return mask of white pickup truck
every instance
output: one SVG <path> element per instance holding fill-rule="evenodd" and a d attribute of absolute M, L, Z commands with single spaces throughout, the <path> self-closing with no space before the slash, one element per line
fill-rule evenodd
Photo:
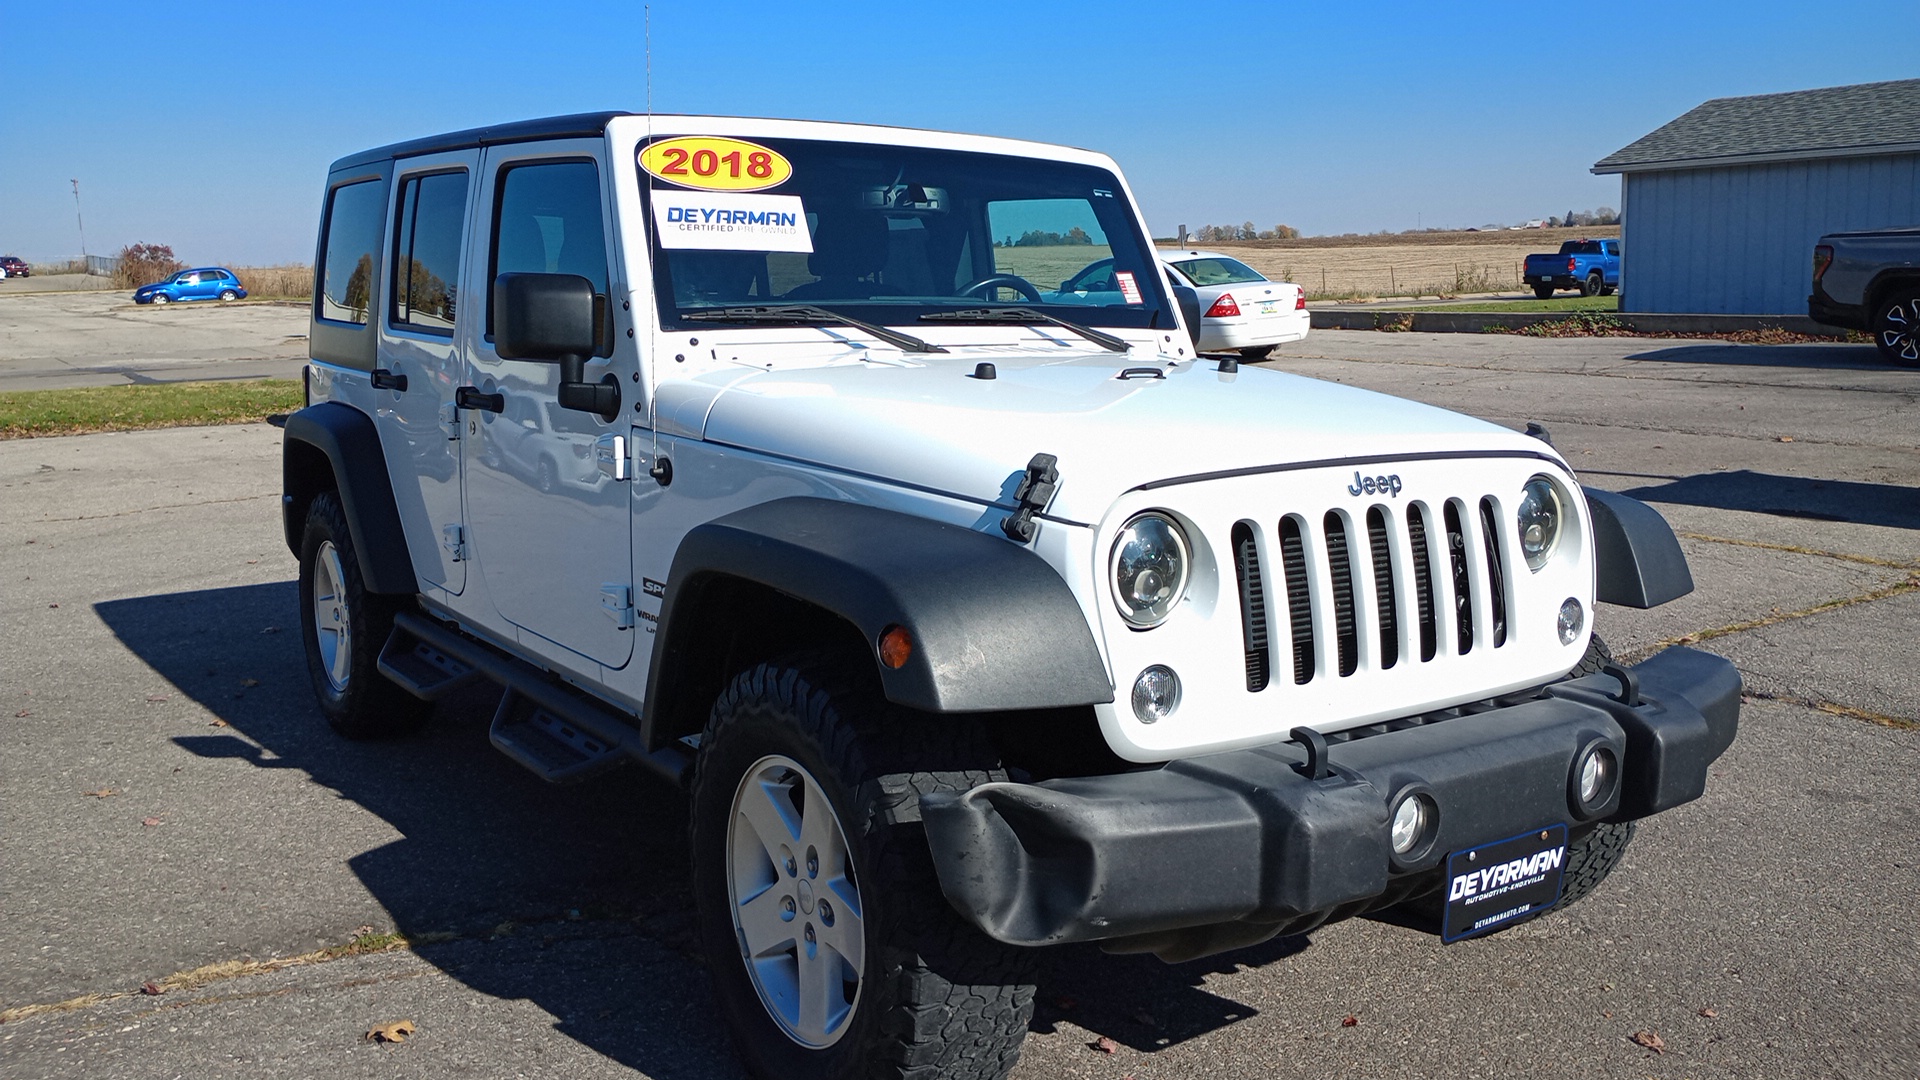
<path fill-rule="evenodd" d="M 593 113 L 445 134 L 341 157 L 324 185 L 305 407 L 284 428 L 284 524 L 300 566 L 301 625 L 320 714 L 345 737 L 402 737 L 454 686 L 487 679 L 501 688 L 491 742 L 544 779 L 568 782 L 626 765 L 690 799 L 692 890 L 717 1001 L 757 1076 L 1004 1076 L 1032 1017 L 1034 949 L 1070 941 L 1185 960 L 1389 907 L 1451 942 L 1498 930 L 1582 897 L 1616 865 L 1637 820 L 1696 798 L 1736 731 L 1740 682 L 1729 663 L 1683 647 L 1619 668 L 1594 634 L 1597 602 L 1651 607 L 1693 587 L 1674 535 L 1646 505 L 1583 486 L 1550 442 L 1428 406 L 1197 353 L 1180 292 L 1160 269 L 1143 220 L 1114 162 L 1091 151 L 969 135 L 764 119 Z M 1110 289 L 1042 289 L 1105 260 Z"/>

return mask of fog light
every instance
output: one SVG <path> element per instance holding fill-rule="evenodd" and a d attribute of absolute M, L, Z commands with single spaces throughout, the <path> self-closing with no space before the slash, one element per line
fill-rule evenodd
<path fill-rule="evenodd" d="M 1586 756 L 1581 765 L 1578 783 L 1578 792 L 1581 803 L 1590 808 L 1605 802 L 1609 794 L 1615 772 L 1615 762 L 1612 752 L 1605 747 L 1594 747 Z"/>
<path fill-rule="evenodd" d="M 1133 710 L 1141 722 L 1151 724 L 1170 716 L 1179 706 L 1181 694 L 1180 680 L 1173 670 L 1163 665 L 1153 665 L 1142 671 L 1135 681 L 1131 696 Z"/>
<path fill-rule="evenodd" d="M 1560 608 L 1558 618 L 1558 633 L 1562 645 L 1571 645 L 1579 638 L 1584 628 L 1584 611 L 1582 605 L 1578 599 L 1570 597 L 1564 601 Z"/>
<path fill-rule="evenodd" d="M 1394 854 L 1405 855 L 1414 850 L 1426 834 L 1433 815 L 1428 798 L 1420 794 L 1413 794 L 1402 799 L 1394 810 L 1391 828 L 1391 841 Z"/>

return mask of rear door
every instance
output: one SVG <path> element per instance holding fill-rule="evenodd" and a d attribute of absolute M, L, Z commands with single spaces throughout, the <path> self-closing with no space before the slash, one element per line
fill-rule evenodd
<path fill-rule="evenodd" d="M 472 548 L 494 610 L 522 631 L 521 641 L 542 648 L 532 636 L 611 668 L 623 667 L 633 652 L 630 485 L 601 472 L 594 449 L 600 436 L 629 435 L 632 423 L 623 415 L 610 424 L 595 415 L 557 407 L 558 364 L 499 358 L 491 338 L 491 281 L 502 272 L 570 273 L 587 278 L 612 309 L 617 274 L 609 254 L 616 250 L 608 225 L 609 171 L 599 139 L 493 146 L 483 151 L 479 204 L 486 216 L 472 234 L 480 246 L 468 260 L 474 333 L 463 337 L 465 381 L 483 393 L 503 395 L 503 411 L 462 410 L 466 509 Z M 590 383 L 613 373 L 624 389 L 623 408 L 630 410 L 638 355 L 630 338 L 608 334 L 583 373 Z"/>
<path fill-rule="evenodd" d="M 376 417 L 402 519 L 423 524 L 407 531 L 411 555 L 418 577 L 455 595 L 464 590 L 468 550 L 461 484 L 460 424 L 451 405 L 464 373 L 455 333 L 471 317 L 460 278 L 477 182 L 478 151 L 469 150 L 396 161 L 385 247 L 389 286 L 387 309 L 379 318 L 378 367 L 387 372 L 388 389 L 376 389 Z"/>

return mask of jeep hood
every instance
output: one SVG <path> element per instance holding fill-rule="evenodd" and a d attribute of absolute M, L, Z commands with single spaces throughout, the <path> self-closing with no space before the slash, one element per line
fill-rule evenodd
<path fill-rule="evenodd" d="M 973 377 L 977 357 L 970 352 L 909 365 L 864 363 L 769 371 L 743 369 L 660 386 L 663 428 L 714 442 L 1011 508 L 1014 484 L 1036 452 L 1057 456 L 1061 487 L 1046 516 L 1088 524 L 1097 523 L 1118 496 L 1141 485 L 1239 469 L 1353 457 L 1508 449 L 1546 450 L 1540 442 L 1491 423 L 1382 394 L 1251 366 L 1221 374 L 1213 361 L 1153 362 L 1101 353 L 1043 360 L 998 354 L 995 379 Z"/>

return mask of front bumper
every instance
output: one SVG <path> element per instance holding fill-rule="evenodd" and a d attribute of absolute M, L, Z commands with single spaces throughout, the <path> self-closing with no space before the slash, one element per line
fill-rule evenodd
<path fill-rule="evenodd" d="M 998 783 L 921 799 L 921 811 L 944 893 L 963 916 L 997 940 L 1024 946 L 1095 940 L 1172 956 L 1200 955 L 1385 905 L 1436 879 L 1447 853 L 1562 823 L 1578 836 L 1598 821 L 1632 821 L 1691 801 L 1703 793 L 1708 769 L 1735 737 L 1741 684 L 1732 663 L 1711 654 L 1674 647 L 1629 670 L 1635 689 L 1608 673 L 1550 685 L 1536 698 L 1330 745 L 1331 775 L 1315 781 L 1303 774 L 1308 753 L 1294 742 L 1180 760 L 1152 770 L 1030 784 Z M 1439 809 L 1434 833 L 1411 860 L 1393 856 L 1388 807 L 1411 789 L 1426 793 Z M 1598 742 L 1610 747 L 1621 768 L 1614 794 L 1588 814 L 1579 810 L 1570 789 L 1581 753 Z"/>

